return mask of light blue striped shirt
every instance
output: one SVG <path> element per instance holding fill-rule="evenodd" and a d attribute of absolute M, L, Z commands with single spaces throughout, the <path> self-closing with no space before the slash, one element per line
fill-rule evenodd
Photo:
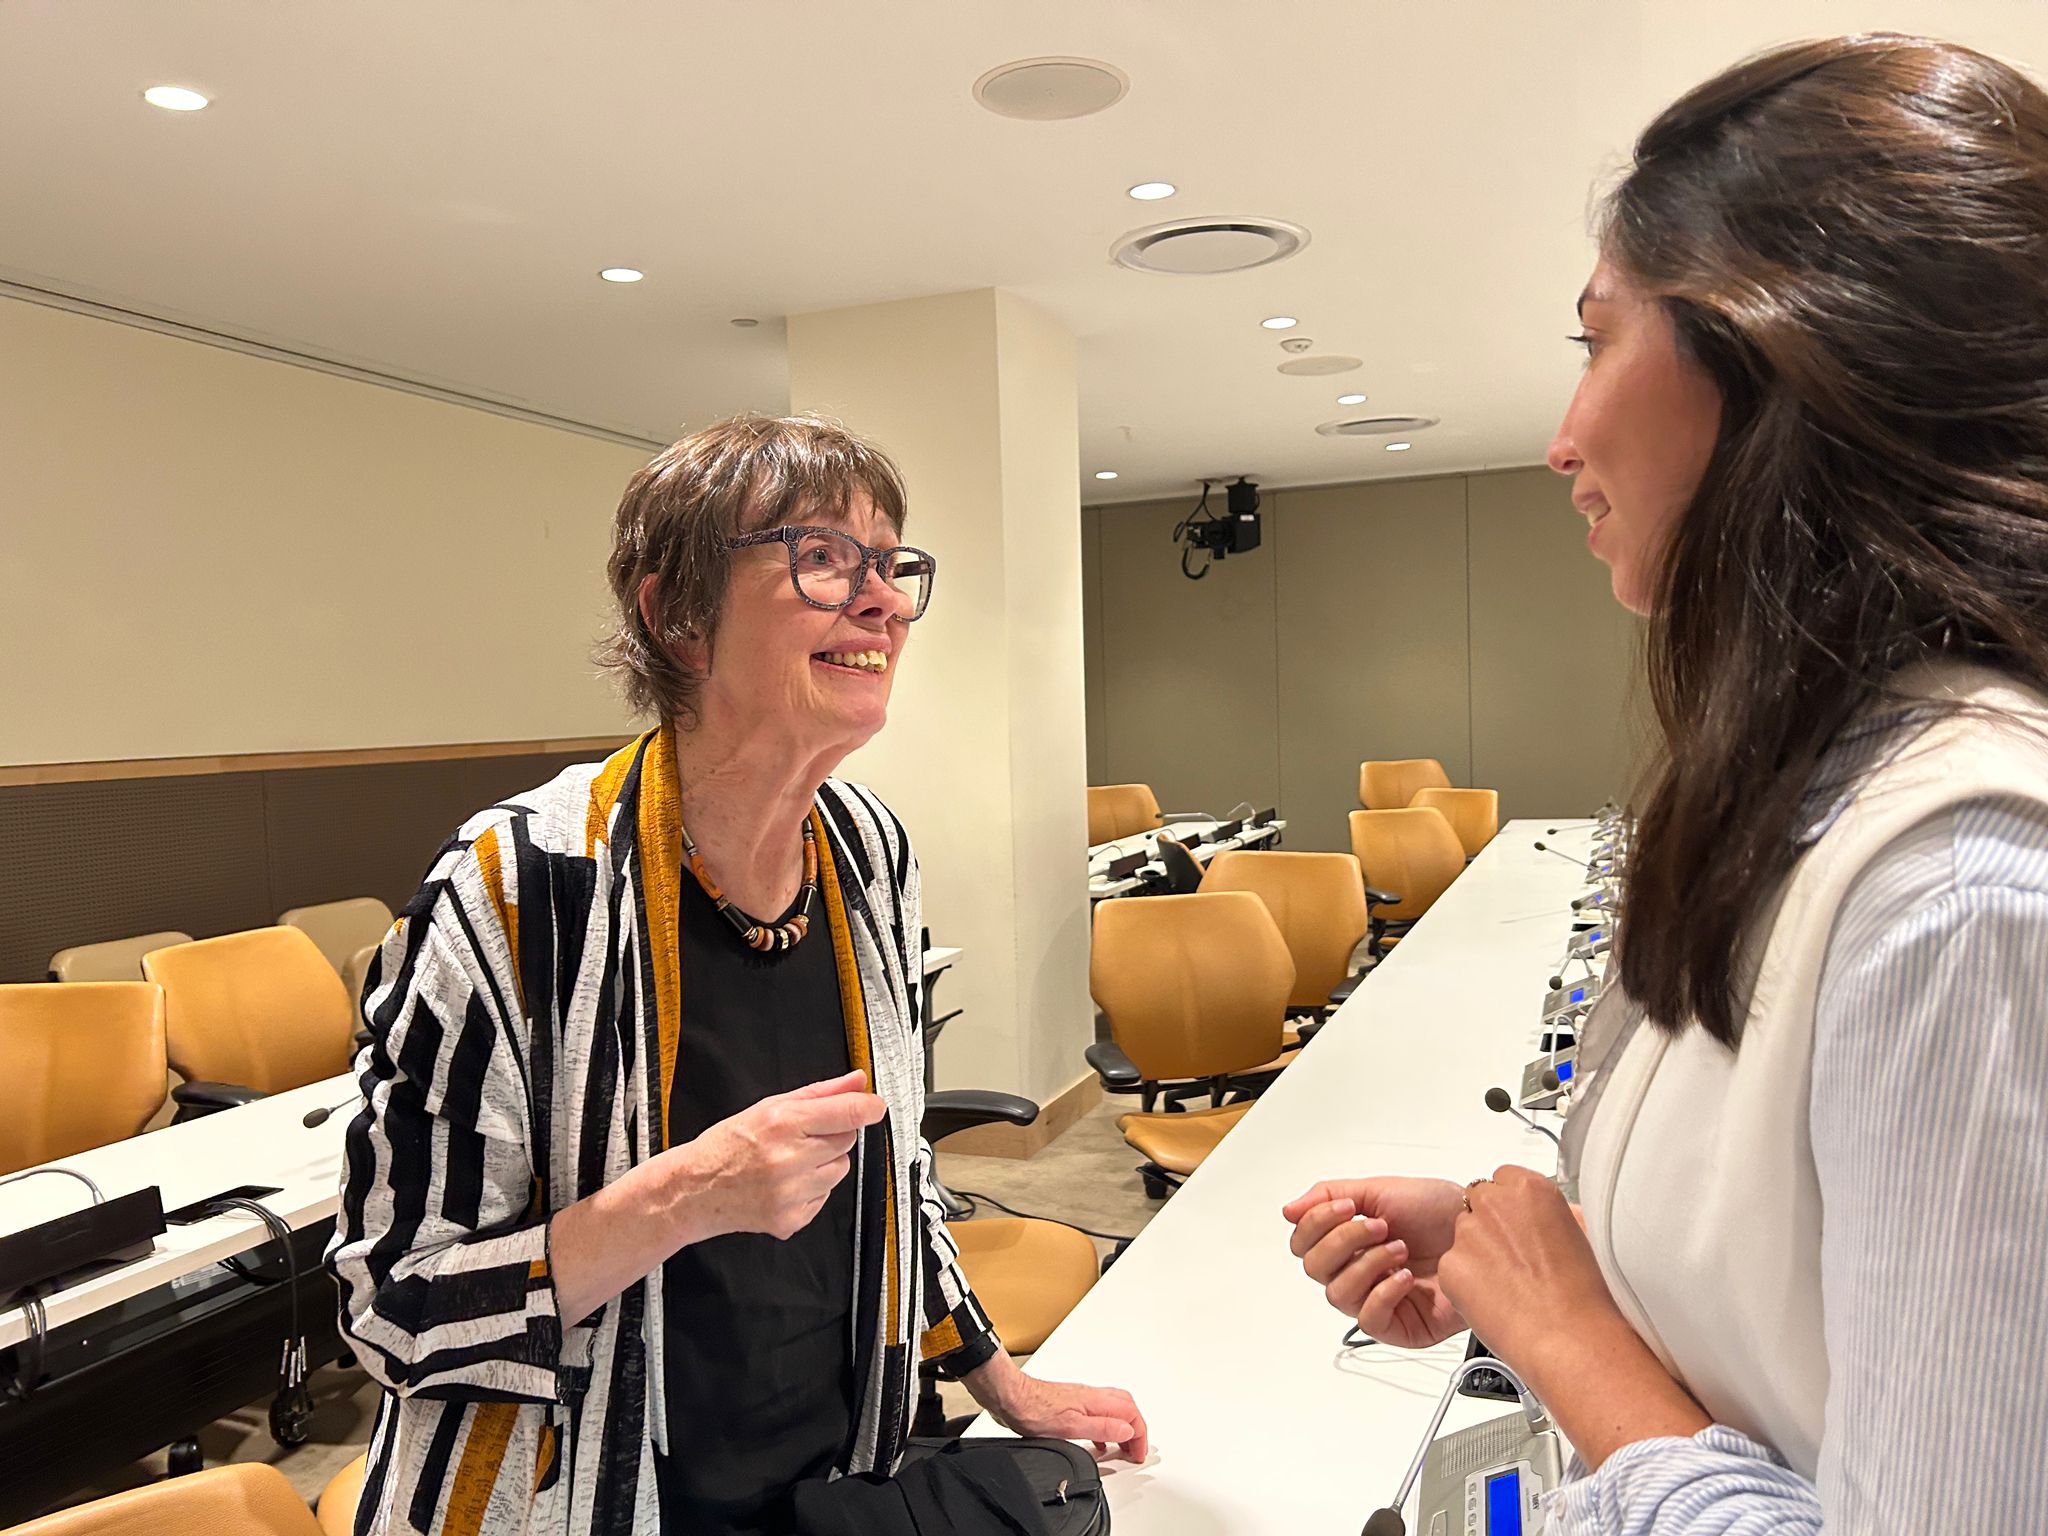
<path fill-rule="evenodd" d="M 2048 806 L 2008 798 L 1960 803 L 1903 835 L 1867 868 L 1845 897 L 1826 956 L 1817 1019 L 1809 1122 L 1824 1204 L 1822 1279 L 1830 1379 L 1816 1484 L 1788 1470 L 1768 1448 L 1725 1426 L 1628 1445 L 1551 1499 L 1550 1536 L 1749 1536 L 1753 1533 L 2041 1533 L 2048 1530 L 2048 1086 Z M 1852 796 L 1860 770 L 1899 736 L 1898 718 L 1847 734 L 1829 754 L 1807 806 L 1802 844 L 1818 838 Z"/>

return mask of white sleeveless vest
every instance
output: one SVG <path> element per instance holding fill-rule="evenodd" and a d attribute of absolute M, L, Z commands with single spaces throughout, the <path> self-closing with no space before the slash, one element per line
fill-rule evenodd
<path fill-rule="evenodd" d="M 1586 1226 L 1608 1284 L 1632 1326 L 1715 1419 L 1771 1446 L 1802 1476 L 1815 1477 L 1828 1393 L 1820 1257 L 1824 1211 L 1810 1138 L 1811 1071 L 1819 984 L 1836 913 L 1856 876 L 1891 842 L 1927 818 L 1964 801 L 2000 794 L 2048 803 L 2048 701 L 1984 670 L 1948 667 L 1919 673 L 1907 692 L 1933 699 L 1960 699 L 1994 713 L 1942 717 L 1875 770 L 1826 833 L 1793 865 L 1764 946 L 1737 1053 L 1695 1027 L 1674 1039 L 1648 1024 L 1638 1029 L 1609 1068 L 1584 1133 L 1578 1182 Z"/>

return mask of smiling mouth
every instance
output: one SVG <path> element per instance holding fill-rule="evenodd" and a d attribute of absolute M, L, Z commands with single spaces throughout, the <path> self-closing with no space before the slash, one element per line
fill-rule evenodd
<path fill-rule="evenodd" d="M 815 653 L 812 659 L 822 665 L 839 670 L 874 675 L 879 675 L 888 669 L 888 653 L 878 650 Z"/>

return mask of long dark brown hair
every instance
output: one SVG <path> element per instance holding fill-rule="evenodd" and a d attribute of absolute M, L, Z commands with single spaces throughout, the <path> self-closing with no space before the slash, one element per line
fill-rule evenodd
<path fill-rule="evenodd" d="M 1606 260 L 1663 305 L 1684 348 L 1712 375 L 1724 399 L 1720 436 L 1700 486 L 1669 538 L 1647 638 L 1648 685 L 1666 748 L 1648 783 L 1626 881 L 1621 981 L 1667 1029 L 1697 1024 L 1731 1046 L 1739 1035 L 1737 959 L 1747 933 L 1792 862 L 1799 803 L 1830 740 L 1850 718 L 1892 697 L 1900 669 L 1936 657 L 1985 665 L 2048 689 L 2048 95 L 2011 67 L 1959 46 L 1902 36 L 1861 36 L 1790 45 L 1734 67 L 1676 101 L 1641 134 L 1630 171 L 1605 202 L 1599 235 Z"/>

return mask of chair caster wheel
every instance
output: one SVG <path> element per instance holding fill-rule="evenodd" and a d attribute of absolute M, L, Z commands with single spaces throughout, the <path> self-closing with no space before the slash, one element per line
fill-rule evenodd
<path fill-rule="evenodd" d="M 196 1438 L 188 1438 L 172 1443 L 168 1449 L 168 1476 L 186 1476 L 202 1470 L 204 1464 L 201 1448 Z"/>
<path fill-rule="evenodd" d="M 1165 1200 L 1169 1192 L 1169 1187 L 1166 1182 L 1150 1175 L 1144 1175 L 1143 1180 L 1144 1192 L 1148 1198 L 1157 1201 Z"/>

